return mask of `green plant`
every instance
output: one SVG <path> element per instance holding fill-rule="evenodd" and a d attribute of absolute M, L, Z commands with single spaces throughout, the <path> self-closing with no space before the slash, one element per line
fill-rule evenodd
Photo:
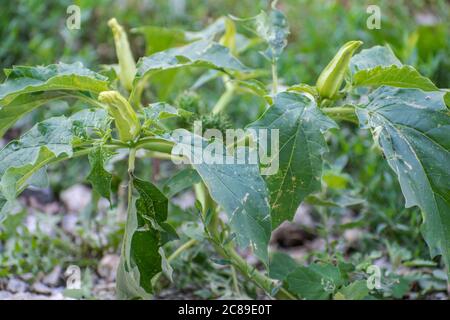
<path fill-rule="evenodd" d="M 223 18 L 201 32 L 170 31 L 161 35 L 169 38 L 156 51 L 135 63 L 123 28 L 113 19 L 109 24 L 113 30 L 119 66 L 101 74 L 87 69 L 81 63 L 51 65 L 44 67 L 17 66 L 5 71 L 7 78 L 0 88 L 0 135 L 4 134 L 14 123 L 35 109 L 53 100 L 80 101 L 86 108 L 69 116 L 53 117 L 38 123 L 16 141 L 12 141 L 0 151 L 0 203 L 2 216 L 7 213 L 17 196 L 30 185 L 41 186 L 44 168 L 60 161 L 87 156 L 92 167 L 87 179 L 97 193 L 111 201 L 111 184 L 114 174 L 104 168 L 113 154 L 120 151 L 127 153 L 127 219 L 117 279 L 117 293 L 120 298 L 149 298 L 162 274 L 170 280 L 173 272 L 170 262 L 201 239 L 191 233 L 182 234 L 188 240 L 167 257 L 167 244 L 180 237 L 180 232 L 167 222 L 169 198 L 191 186 L 195 189 L 202 239 L 208 241 L 223 261 L 272 296 L 283 299 L 310 298 L 363 299 L 371 294 L 364 281 L 367 276 L 357 268 L 348 265 L 343 258 L 329 253 L 320 261 L 309 266 L 299 266 L 290 256 L 275 254 L 269 260 L 268 245 L 272 230 L 287 220 L 292 220 L 299 204 L 304 201 L 326 206 L 332 203 L 320 198 L 323 161 L 323 155 L 327 150 L 325 135 L 339 129 L 337 122 L 356 123 L 371 131 L 375 143 L 398 178 L 408 207 L 418 206 L 423 214 L 423 235 L 433 256 L 442 255 L 447 270 L 450 263 L 450 122 L 448 90 L 438 88 L 411 66 L 403 65 L 388 47 L 377 46 L 354 54 L 362 42 L 354 41 L 343 47 L 321 75 L 315 86 L 302 83 L 281 89 L 276 63 L 287 43 L 288 27 L 284 14 L 273 5 L 271 11 L 249 19 Z M 273 174 L 262 177 L 258 163 L 223 164 L 198 161 L 195 150 L 237 150 L 236 145 L 250 152 L 257 145 L 250 135 L 226 145 L 219 139 L 204 139 L 194 130 L 190 132 L 192 119 L 201 119 L 222 132 L 230 126 L 223 115 L 234 96 L 245 92 L 253 94 L 266 104 L 264 113 L 246 128 L 269 130 L 268 138 L 279 131 L 279 153 L 272 156 L 266 166 L 277 165 L 278 170 Z M 215 79 L 223 83 L 225 90 L 208 115 L 196 95 L 177 99 L 182 107 L 154 101 L 165 96 L 176 81 L 182 81 L 181 72 L 190 71 L 193 67 L 209 69 L 193 87 L 198 88 Z M 190 168 L 180 170 L 160 188 L 153 183 L 138 177 L 135 161 L 144 158 L 188 160 Z M 246 66 L 237 58 L 261 42 L 268 46 L 262 55 L 269 60 L 272 83 L 267 85 L 257 79 L 266 73 Z M 258 270 L 237 253 L 236 245 L 241 248 L 251 248 L 267 272 Z M 249 38 L 237 32 L 234 20 L 256 34 L 258 38 Z M 221 210 L 229 216 L 226 222 L 218 215 Z M 143 27 L 140 32 L 151 32 L 155 28 Z M 177 154 L 174 150 L 190 150 L 194 150 Z M 174 139 L 174 131 L 183 139 Z M 169 48 L 173 43 L 183 46 Z"/>

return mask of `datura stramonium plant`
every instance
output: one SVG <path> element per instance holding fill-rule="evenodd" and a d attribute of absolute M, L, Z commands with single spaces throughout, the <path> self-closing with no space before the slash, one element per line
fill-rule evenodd
<path fill-rule="evenodd" d="M 125 31 L 114 18 L 107 23 L 112 29 L 119 64 L 118 79 L 111 72 L 99 73 L 86 68 L 80 63 L 32 67 L 15 66 L 7 70 L 7 79 L 0 86 L 0 137 L 20 119 L 33 110 L 54 100 L 77 99 L 84 108 L 68 117 L 60 116 L 46 119 L 0 150 L 0 218 L 7 216 L 18 195 L 36 180 L 48 165 L 87 155 L 92 169 L 87 178 L 96 193 L 108 199 L 114 199 L 113 207 L 128 207 L 127 216 L 117 280 L 117 293 L 120 298 L 151 298 L 157 289 L 160 277 L 172 278 L 171 262 L 190 247 L 207 242 L 227 264 L 270 296 L 283 299 L 314 299 L 347 298 L 356 293 L 362 298 L 379 297 L 379 291 L 367 289 L 363 280 L 369 276 L 338 254 L 323 252 L 329 257 L 308 265 L 301 265 L 289 256 L 268 252 L 272 231 L 285 221 L 292 221 L 301 202 L 317 206 L 348 207 L 329 198 L 323 188 L 326 183 L 323 172 L 328 137 L 334 134 L 344 122 L 369 130 L 398 179 L 408 207 L 418 206 L 424 215 L 422 233 L 433 257 L 440 255 L 444 264 L 450 265 L 450 117 L 447 109 L 449 91 L 437 87 L 413 67 L 402 64 L 388 46 L 376 46 L 356 53 L 362 41 L 350 41 L 341 48 L 320 75 L 315 85 L 302 83 L 278 85 L 277 63 L 287 43 L 289 27 L 283 13 L 273 6 L 270 14 L 263 12 L 252 18 L 222 18 L 202 32 L 188 32 L 151 26 L 140 29 L 148 42 L 160 40 L 157 52 L 152 51 L 135 63 Z M 228 150 L 234 143 L 224 145 L 222 139 L 203 138 L 191 128 L 191 119 L 202 120 L 205 128 L 228 129 L 239 104 L 242 97 L 246 108 L 238 111 L 253 119 L 246 128 L 268 132 L 267 137 L 277 137 L 280 148 L 273 148 L 271 141 L 260 148 L 273 151 L 266 163 L 221 163 L 197 161 L 197 151 Z M 168 166 L 176 171 L 167 180 L 141 179 L 135 175 L 149 171 L 133 170 L 143 158 L 172 159 L 174 147 L 185 148 L 196 140 L 195 153 L 184 154 L 184 166 Z M 174 196 L 190 187 L 196 194 L 196 215 L 175 212 L 168 205 Z M 263 54 L 269 60 L 264 70 L 247 67 L 239 59 L 256 43 L 267 47 Z M 111 197 L 113 172 L 115 178 L 128 181 L 128 197 Z M 250 250 L 261 263 L 258 270 L 239 255 L 237 247 Z M 210 89 L 198 90 L 211 81 L 221 82 L 224 90 L 216 97 Z M 238 33 L 235 23 L 239 23 L 252 30 L 253 38 Z M 128 156 L 128 175 L 114 165 Z M 277 171 L 270 175 L 262 175 L 262 169 L 276 164 Z M 216 98 L 215 107 L 204 102 L 202 95 Z M 174 132 L 178 133 L 184 142 L 174 139 Z M 122 157 L 110 157 L 119 150 Z"/>

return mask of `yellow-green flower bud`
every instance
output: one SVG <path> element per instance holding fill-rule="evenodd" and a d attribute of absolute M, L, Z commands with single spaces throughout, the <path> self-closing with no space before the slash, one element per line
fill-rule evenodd
<path fill-rule="evenodd" d="M 319 77 L 317 81 L 316 85 L 319 95 L 323 98 L 332 99 L 338 92 L 341 86 L 351 58 L 354 53 L 364 42 L 358 41 L 349 41 L 339 49 L 337 53 L 326 67 L 322 72 Z"/>
<path fill-rule="evenodd" d="M 99 94 L 98 100 L 106 105 L 109 113 L 114 119 L 116 127 L 118 131 L 119 137 L 120 140 L 126 142 L 132 141 L 139 135 L 140 129 L 140 123 L 137 115 L 132 107 L 129 103 L 119 92 L 115 91 L 104 91 Z"/>
<path fill-rule="evenodd" d="M 136 72 L 136 64 L 132 54 L 128 40 L 127 35 L 123 28 L 117 21 L 114 17 L 108 21 L 108 25 L 112 30 L 114 38 L 116 53 L 118 59 L 119 65 L 119 78 L 121 83 L 127 90 L 131 91 L 133 82 Z"/>
<path fill-rule="evenodd" d="M 225 18 L 225 34 L 221 37 L 220 42 L 222 45 L 229 48 L 231 53 L 235 55 L 237 54 L 236 45 L 236 27 L 234 22 L 229 18 Z"/>

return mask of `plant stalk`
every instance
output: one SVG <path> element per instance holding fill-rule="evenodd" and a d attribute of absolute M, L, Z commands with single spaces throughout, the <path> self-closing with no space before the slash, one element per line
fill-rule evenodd
<path fill-rule="evenodd" d="M 233 85 L 228 85 L 226 89 L 213 108 L 212 113 L 215 114 L 222 112 L 232 99 L 235 92 L 235 86 Z"/>
<path fill-rule="evenodd" d="M 219 220 L 218 215 L 216 211 L 216 206 L 214 201 L 211 197 L 204 183 L 201 182 L 194 185 L 194 189 L 196 197 L 201 204 L 203 209 L 202 214 L 204 221 L 209 210 L 212 210 L 212 215 L 211 219 L 206 227 L 213 237 L 218 237 L 219 232 L 218 228 L 219 224 Z"/>
<path fill-rule="evenodd" d="M 208 226 L 206 227 L 211 237 L 207 237 L 219 255 L 226 259 L 230 260 L 232 266 L 248 279 L 253 282 L 259 287 L 269 294 L 272 294 L 275 285 L 275 281 L 266 276 L 247 263 L 236 251 L 233 247 L 231 242 L 226 245 L 220 245 L 218 225 L 219 227 L 219 218 L 217 214 L 214 200 L 212 199 L 203 183 L 200 183 L 194 186 L 197 199 L 201 202 L 204 214 L 210 210 L 214 210 L 212 219 Z M 275 297 L 279 299 L 288 299 L 296 300 L 295 296 L 283 288 L 280 288 Z"/>
<path fill-rule="evenodd" d="M 198 241 L 196 239 L 192 239 L 188 241 L 175 250 L 168 258 L 168 262 L 170 262 L 174 260 L 182 253 L 186 250 L 197 244 Z"/>
<path fill-rule="evenodd" d="M 233 288 L 236 294 L 239 296 L 241 295 L 239 287 L 239 285 L 236 270 L 237 269 L 233 266 L 231 266 L 232 279 L 233 283 Z"/>
<path fill-rule="evenodd" d="M 136 149 L 140 147 L 144 148 L 148 150 L 155 151 L 168 154 L 171 154 L 174 143 L 171 142 L 163 139 L 151 137 L 147 137 L 139 140 L 134 146 Z"/>
<path fill-rule="evenodd" d="M 136 148 L 131 148 L 129 153 L 128 166 L 128 172 L 130 175 L 130 179 L 134 172 L 135 166 L 136 152 Z"/>
<path fill-rule="evenodd" d="M 220 246 L 214 241 L 210 241 L 218 253 L 224 258 L 229 259 L 232 266 L 238 270 L 245 277 L 249 280 L 253 282 L 271 296 L 275 285 L 275 281 L 269 278 L 263 274 L 255 268 L 249 265 L 236 251 L 232 246 Z M 296 297 L 287 290 L 281 287 L 278 292 L 275 294 L 275 298 L 279 299 L 292 300 L 296 300 Z"/>
<path fill-rule="evenodd" d="M 192 239 L 188 241 L 175 250 L 167 259 L 167 260 L 169 263 L 176 259 L 179 255 L 185 251 L 198 243 L 198 242 L 196 239 Z M 156 284 L 163 273 L 162 272 L 158 274 L 157 274 L 153 280 Z"/>
<path fill-rule="evenodd" d="M 355 108 L 350 106 L 343 106 L 341 107 L 334 107 L 322 109 L 322 111 L 326 114 L 334 115 L 339 114 L 346 115 L 355 113 Z"/>
<path fill-rule="evenodd" d="M 345 120 L 354 123 L 358 124 L 359 122 L 357 116 L 355 112 L 355 107 L 351 106 L 341 106 L 343 107 L 338 107 L 322 108 L 321 111 L 332 118 L 338 120 Z"/>
<path fill-rule="evenodd" d="M 278 78 L 277 65 L 275 60 L 273 58 L 272 63 L 272 92 L 274 95 L 277 94 L 278 90 Z"/>

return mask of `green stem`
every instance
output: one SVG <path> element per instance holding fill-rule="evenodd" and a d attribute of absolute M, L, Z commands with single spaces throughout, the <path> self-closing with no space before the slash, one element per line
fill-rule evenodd
<path fill-rule="evenodd" d="M 230 260 L 232 265 L 244 275 L 248 280 L 252 281 L 269 294 L 271 294 L 273 290 L 275 283 L 273 280 L 264 275 L 253 267 L 248 264 L 231 246 L 226 247 L 220 247 L 219 253 Z M 280 288 L 275 297 L 279 299 L 283 299 L 296 300 L 295 296 L 293 295 L 284 288 Z"/>
<path fill-rule="evenodd" d="M 253 282 L 269 294 L 271 294 L 275 285 L 275 281 L 264 275 L 246 262 L 235 250 L 232 246 L 232 242 L 226 245 L 220 245 L 219 235 L 219 231 L 218 229 L 220 222 L 216 211 L 215 204 L 208 191 L 202 182 L 193 186 L 195 191 L 197 199 L 201 202 L 204 215 L 209 210 L 207 209 L 214 210 L 212 219 L 208 226 L 206 227 L 211 236 L 208 239 L 219 255 L 226 259 L 230 260 L 232 266 L 238 270 L 248 279 Z M 297 299 L 284 288 L 280 288 L 276 295 L 276 298 L 281 299 Z"/>
<path fill-rule="evenodd" d="M 358 119 L 356 114 L 355 111 L 355 107 L 351 106 L 341 106 L 343 107 L 338 107 L 322 108 L 321 111 L 327 115 L 334 119 L 341 120 L 345 120 L 354 123 L 358 123 Z"/>
<path fill-rule="evenodd" d="M 128 164 L 128 179 L 127 194 L 126 220 L 127 226 L 130 220 L 130 209 L 133 202 L 133 176 L 135 165 L 135 157 L 136 149 L 132 148 L 129 153 Z M 127 228 L 125 228 L 124 233 L 122 240 L 121 256 L 122 258 L 125 256 L 125 252 L 127 235 Z M 117 289 L 118 282 L 116 283 L 116 287 Z"/>
<path fill-rule="evenodd" d="M 231 270 L 232 276 L 233 286 L 234 290 L 239 297 L 241 295 L 239 287 L 238 279 L 237 277 L 236 268 L 233 267 L 235 266 L 231 266 Z"/>
<path fill-rule="evenodd" d="M 145 77 L 139 80 L 136 84 L 132 91 L 130 93 L 128 100 L 135 110 L 137 110 L 141 109 L 141 103 L 140 103 L 143 91 L 144 91 L 146 83 L 148 80 L 148 76 L 145 76 Z"/>
<path fill-rule="evenodd" d="M 174 260 L 182 253 L 186 250 L 197 244 L 198 241 L 196 239 L 192 239 L 188 241 L 175 250 L 168 258 L 168 262 L 172 262 Z"/>
<path fill-rule="evenodd" d="M 274 95 L 277 94 L 278 90 L 278 78 L 277 65 L 275 60 L 273 58 L 272 63 L 272 92 Z"/>
<path fill-rule="evenodd" d="M 136 149 L 132 147 L 129 151 L 128 162 L 128 174 L 129 178 L 128 183 L 128 190 L 127 207 L 127 214 L 126 221 L 127 219 L 127 224 L 129 223 L 130 215 L 130 206 L 132 205 L 133 187 L 133 177 L 135 166 L 136 153 Z M 122 244 L 122 248 L 124 251 L 125 245 L 125 240 L 123 240 Z M 125 229 L 125 233 L 123 239 L 126 239 L 126 227 Z M 123 256 L 123 251 L 122 254 Z"/>
<path fill-rule="evenodd" d="M 116 139 L 111 139 L 108 143 L 108 144 L 119 147 L 125 148 L 129 148 L 130 145 L 120 140 Z"/>
<path fill-rule="evenodd" d="M 325 251 L 327 255 L 328 261 L 331 261 L 332 258 L 332 254 L 330 242 L 330 233 L 328 228 L 329 222 L 329 217 L 326 208 L 319 208 L 319 214 L 321 218 L 323 227 L 323 237 L 325 240 Z"/>
<path fill-rule="evenodd" d="M 184 159 L 183 157 L 162 152 L 154 151 L 147 151 L 146 156 L 149 156 L 147 157 L 156 159 L 165 160 L 172 160 L 177 159 L 175 160 L 181 161 Z"/>
<path fill-rule="evenodd" d="M 355 108 L 350 106 L 344 106 L 342 107 L 335 107 L 323 109 L 322 110 L 324 113 L 332 115 L 335 114 L 354 114 L 355 112 Z"/>
<path fill-rule="evenodd" d="M 133 175 L 135 167 L 136 151 L 138 149 L 134 148 L 131 148 L 129 152 L 128 165 L 128 171 L 130 175 L 130 179 L 131 181 L 131 176 Z"/>
<path fill-rule="evenodd" d="M 212 112 L 213 114 L 217 114 L 224 110 L 224 109 L 229 103 L 233 97 L 233 96 L 235 92 L 235 87 L 234 85 L 230 85 L 229 87 L 228 85 L 225 91 L 219 99 L 216 104 L 213 108 Z"/>
<path fill-rule="evenodd" d="M 214 201 L 211 197 L 204 183 L 201 182 L 194 185 L 194 189 L 196 196 L 197 200 L 199 201 L 201 205 L 203 210 L 202 215 L 205 220 L 208 210 L 212 210 L 212 217 L 209 223 L 206 227 L 213 236 L 218 237 L 218 225 L 219 221 L 218 216 L 216 210 L 216 206 Z"/>
<path fill-rule="evenodd" d="M 176 259 L 179 255 L 185 251 L 198 243 L 198 241 L 194 239 L 192 239 L 188 241 L 175 250 L 167 259 L 167 260 L 169 263 Z M 154 279 L 154 283 L 157 283 L 163 273 L 162 272 L 158 274 L 157 274 Z"/>
<path fill-rule="evenodd" d="M 94 146 L 90 146 L 86 148 L 72 152 L 74 153 L 70 157 L 66 155 L 62 155 L 58 157 L 54 158 L 49 158 L 44 160 L 40 163 L 36 165 L 26 174 L 17 181 L 16 185 L 18 190 L 17 194 L 20 194 L 26 187 L 25 183 L 32 175 L 44 166 L 59 162 L 65 160 L 71 159 L 87 155 L 94 149 Z M 137 142 L 133 149 L 130 150 L 130 160 L 133 166 L 132 168 L 134 171 L 134 167 L 135 155 L 136 151 L 139 147 L 143 147 L 150 150 L 166 154 L 170 154 L 173 146 L 171 142 L 158 138 L 147 137 L 142 139 Z M 103 145 L 103 148 L 108 148 L 113 150 L 122 148 L 126 148 L 129 146 L 124 143 L 117 140 L 112 140 L 107 144 Z"/>
<path fill-rule="evenodd" d="M 128 162 L 128 174 L 129 178 L 128 183 L 128 191 L 127 212 L 127 222 L 130 217 L 129 218 L 130 207 L 132 204 L 133 184 L 133 176 L 135 167 L 136 153 L 136 149 L 132 147 L 129 151 Z"/>
<path fill-rule="evenodd" d="M 148 150 L 160 152 L 168 154 L 171 154 L 174 143 L 171 142 L 163 139 L 151 137 L 147 137 L 139 140 L 134 146 L 136 149 L 141 147 L 146 149 Z"/>

